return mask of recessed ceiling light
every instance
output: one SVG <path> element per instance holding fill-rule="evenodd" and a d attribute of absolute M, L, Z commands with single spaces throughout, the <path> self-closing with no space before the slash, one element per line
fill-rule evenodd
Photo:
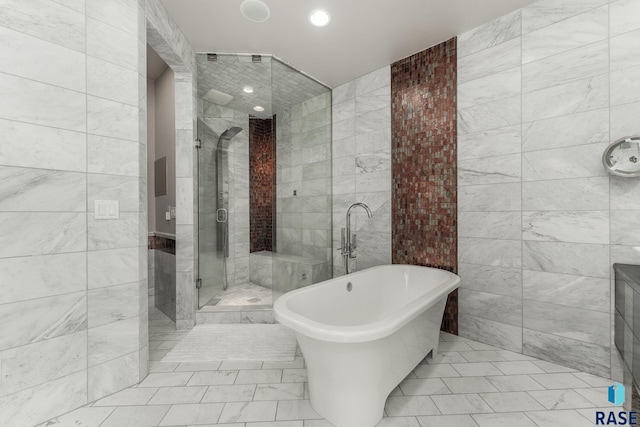
<path fill-rule="evenodd" d="M 256 106 L 252 109 L 254 109 L 254 111 L 260 112 L 264 111 L 264 108 L 261 106 Z"/>
<path fill-rule="evenodd" d="M 308 17 L 311 24 L 317 27 L 323 27 L 329 24 L 331 20 L 330 14 L 326 11 L 321 9 L 316 9 L 311 12 Z"/>
<path fill-rule="evenodd" d="M 249 86 L 245 86 L 243 89 L 244 92 L 247 93 L 253 93 L 254 90 L 253 87 Z"/>
<path fill-rule="evenodd" d="M 264 22 L 268 20 L 270 16 L 270 10 L 266 4 L 259 0 L 244 0 L 240 6 L 240 10 L 243 16 L 248 20 L 252 22 L 260 23 Z"/>

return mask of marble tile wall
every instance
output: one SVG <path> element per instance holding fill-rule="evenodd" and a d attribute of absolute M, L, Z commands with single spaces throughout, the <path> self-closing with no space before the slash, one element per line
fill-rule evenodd
<path fill-rule="evenodd" d="M 640 7 L 640 0 L 557 2 L 543 0 L 459 36 L 458 120 L 459 146 L 458 190 L 459 194 L 460 334 L 500 347 L 609 377 L 613 368 L 611 355 L 612 321 L 611 265 L 615 262 L 635 262 L 631 247 L 640 243 L 634 231 L 640 211 L 640 181 L 609 176 L 601 165 L 601 154 L 608 143 L 623 136 L 639 133 L 636 117 L 640 111 L 638 60 L 632 53 L 640 46 L 640 24 L 629 19 Z"/>
<path fill-rule="evenodd" d="M 216 105 L 199 98 L 198 102 L 202 120 L 216 135 L 220 135 L 226 130 L 234 126 L 244 129 L 236 135 L 228 145 L 227 153 L 229 188 L 228 222 L 229 244 L 227 264 L 227 275 L 229 283 L 239 285 L 249 282 L 250 227 L 249 208 L 249 116 L 236 110 Z M 202 183 L 199 189 L 200 193 L 199 211 L 201 215 L 199 220 L 200 236 L 200 256 L 205 262 L 200 273 L 207 287 L 207 280 L 211 286 L 221 286 L 215 261 L 216 253 L 222 249 L 218 248 L 217 233 L 213 228 L 217 226 L 216 215 L 215 186 L 217 181 L 214 152 L 216 141 L 210 141 L 201 148 L 202 159 L 200 163 Z"/>
<path fill-rule="evenodd" d="M 357 259 L 352 261 L 353 270 L 391 263 L 391 80 L 390 65 L 382 68 L 336 88 L 332 91 L 332 106 L 333 139 L 332 154 L 333 198 L 333 277 L 344 274 L 343 261 L 339 253 L 341 234 L 341 228 L 345 227 L 347 209 L 353 202 L 364 202 L 373 210 L 373 218 L 369 219 L 363 211 L 358 211 L 352 217 L 352 228 L 357 235 Z"/>
<path fill-rule="evenodd" d="M 275 252 L 327 261 L 331 260 L 331 135 L 331 95 L 329 91 L 295 105 L 289 110 L 278 112 L 276 116 L 276 223 Z"/>
<path fill-rule="evenodd" d="M 138 59 L 138 19 L 145 12 L 136 1 L 116 3 L 105 14 L 99 1 L 89 0 L 78 8 L 58 2 L 40 0 L 36 2 L 4 1 L 0 7 L 0 32 L 5 43 L 0 69 L 0 84 L 4 93 L 0 108 L 0 124 L 4 135 L 0 157 L 0 212 L 3 236 L 13 242 L 0 252 L 0 315 L 6 328 L 0 343 L 0 363 L 3 372 L 0 390 L 0 425 L 32 425 L 138 382 L 140 375 L 141 345 L 140 326 L 143 322 L 140 307 L 147 304 L 146 229 L 145 185 L 146 167 L 138 162 L 144 145 L 139 119 L 145 109 Z M 106 222 L 94 219 L 94 200 L 119 200 L 120 218 Z M 36 408 L 26 404 L 30 401 L 40 402 Z"/>

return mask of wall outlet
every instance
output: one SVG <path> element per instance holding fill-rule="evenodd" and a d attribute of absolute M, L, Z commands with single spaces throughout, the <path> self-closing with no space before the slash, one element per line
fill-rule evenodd
<path fill-rule="evenodd" d="M 165 219 L 166 221 L 170 221 L 171 219 L 171 215 L 169 211 L 165 212 Z"/>
<path fill-rule="evenodd" d="M 94 205 L 94 218 L 99 220 L 119 219 L 119 200 L 95 200 Z"/>

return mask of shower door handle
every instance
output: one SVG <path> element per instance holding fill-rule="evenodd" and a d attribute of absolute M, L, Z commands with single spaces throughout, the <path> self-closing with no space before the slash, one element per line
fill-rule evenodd
<path fill-rule="evenodd" d="M 219 208 L 221 209 L 217 209 L 216 214 L 216 221 L 219 223 L 226 223 L 228 219 L 228 213 L 227 209 L 223 208 Z"/>

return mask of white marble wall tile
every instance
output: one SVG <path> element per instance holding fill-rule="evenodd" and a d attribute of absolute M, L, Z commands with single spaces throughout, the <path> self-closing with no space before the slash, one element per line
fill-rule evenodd
<path fill-rule="evenodd" d="M 458 57 L 460 58 L 497 45 L 512 39 L 521 35 L 521 13 L 519 10 L 503 16 L 490 22 L 458 36 Z"/>
<path fill-rule="evenodd" d="M 86 21 L 87 29 L 87 55 L 110 62 L 123 67 L 137 72 L 138 66 L 138 43 L 137 34 L 131 34 L 115 28 L 110 25 L 92 18 L 88 17 Z"/>
<path fill-rule="evenodd" d="M 516 240 L 520 240 L 521 236 L 521 216 L 520 212 L 458 212 L 458 237 L 464 237 L 495 238 L 499 239 Z"/>
<path fill-rule="evenodd" d="M 481 132 L 487 130 L 505 127 L 521 123 L 522 119 L 522 101 L 521 96 L 517 96 L 510 98 L 494 102 L 480 105 L 465 109 L 458 110 L 458 135 Z"/>
<path fill-rule="evenodd" d="M 82 93 L 22 78 L 0 73 L 0 91 L 3 95 L 3 102 L 0 106 L 0 118 L 83 132 L 86 130 L 86 96 Z"/>
<path fill-rule="evenodd" d="M 29 167 L 47 169 L 78 171 L 86 171 L 86 134 L 43 126 L 4 120 L 0 120 L 0 133 L 4 136 L 0 156 L 0 164 L 11 166 Z"/>
<path fill-rule="evenodd" d="M 611 107 L 610 112 L 610 128 L 611 142 L 626 136 L 638 134 L 638 129 L 637 118 L 640 114 L 640 102 L 628 104 Z"/>
<path fill-rule="evenodd" d="M 610 101 L 611 105 L 618 105 L 640 101 L 640 73 L 637 66 L 631 66 L 612 71 L 611 76 L 611 94 Z"/>
<path fill-rule="evenodd" d="M 458 161 L 458 181 L 459 185 L 466 185 L 495 184 L 515 182 L 519 182 L 521 178 L 521 157 L 518 153 L 504 156 Z"/>
<path fill-rule="evenodd" d="M 94 19 L 102 21 L 121 30 L 138 35 L 138 5 L 134 2 L 127 0 L 112 0 L 108 2 L 97 0 L 86 0 L 86 15 Z"/>
<path fill-rule="evenodd" d="M 87 337 L 85 331 L 78 332 L 18 347 L 0 352 L 0 362 L 2 366 L 2 384 L 0 388 L 0 397 L 13 393 L 80 371 L 87 368 Z"/>
<path fill-rule="evenodd" d="M 62 254 L 0 259 L 0 304 L 15 302 L 81 291 L 85 289 L 87 277 L 86 270 L 86 255 L 82 253 Z"/>
<path fill-rule="evenodd" d="M 600 75 L 593 77 L 579 80 L 523 94 L 522 99 L 522 121 L 527 122 L 592 110 L 606 107 L 608 103 L 609 85 L 609 75 Z"/>
<path fill-rule="evenodd" d="M 610 350 L 608 345 L 604 346 L 571 339 L 541 332 L 535 331 L 526 328 L 522 330 L 523 332 L 523 354 L 548 360 L 561 365 L 568 366 L 587 372 L 602 376 L 608 376 L 610 364 Z"/>
<path fill-rule="evenodd" d="M 356 193 L 373 192 L 391 190 L 391 170 L 381 170 L 381 171 L 362 173 L 357 173 L 355 177 L 356 181 Z"/>
<path fill-rule="evenodd" d="M 640 31 L 636 30 L 610 39 L 611 94 L 610 99 L 610 105 L 618 105 L 640 101 L 640 97 L 638 94 L 640 87 L 638 81 L 639 75 L 637 71 L 640 61 L 637 56 L 628 53 L 640 50 Z"/>
<path fill-rule="evenodd" d="M 610 339 L 609 313 L 600 312 L 542 302 L 534 301 L 525 299 L 523 307 L 524 321 L 524 327 L 528 329 L 595 344 L 608 343 Z"/>
<path fill-rule="evenodd" d="M 334 105 L 342 103 L 351 100 L 355 100 L 356 88 L 356 83 L 354 79 L 353 81 L 343 84 L 337 87 L 332 90 L 332 104 Z"/>
<path fill-rule="evenodd" d="M 28 35 L 22 32 L 14 31 L 4 27 L 0 27 L 0 37 L 3 41 L 3 54 L 0 58 L 0 72 L 2 72 L 77 91 L 84 91 L 86 83 L 85 72 L 85 57 L 83 53 L 54 44 Z M 48 64 L 44 68 L 42 64 Z"/>
<path fill-rule="evenodd" d="M 609 249 L 608 245 L 551 242 L 543 242 L 525 241 L 523 245 L 523 265 L 525 269 L 565 274 L 580 275 L 603 278 L 609 278 Z"/>
<path fill-rule="evenodd" d="M 544 210 L 548 211 L 565 210 L 579 211 L 577 210 L 605 211 L 609 209 L 609 177 L 600 177 L 558 180 L 523 182 L 522 186 L 523 198 L 523 210 L 527 211 Z"/>
<path fill-rule="evenodd" d="M 99 251 L 90 251 L 87 256 L 88 262 L 88 288 L 90 289 L 103 287 L 126 283 L 137 282 L 140 273 L 139 271 L 138 248 L 134 246 L 129 248 L 101 250 Z"/>
<path fill-rule="evenodd" d="M 90 56 L 86 58 L 87 78 L 87 93 L 94 96 L 104 98 L 134 106 L 138 106 L 139 99 L 138 94 L 139 74 L 135 71 Z"/>
<path fill-rule="evenodd" d="M 609 213 L 605 211 L 536 211 L 532 212 L 524 211 L 522 215 L 522 236 L 523 240 L 604 244 L 609 244 Z"/>
<path fill-rule="evenodd" d="M 119 212 L 136 212 L 140 211 L 139 194 L 140 178 L 110 175 L 105 175 L 89 174 L 87 191 L 88 193 L 88 212 L 95 212 L 95 200 L 119 200 Z"/>
<path fill-rule="evenodd" d="M 462 109 L 469 108 L 478 105 L 484 104 L 520 95 L 522 86 L 521 77 L 522 71 L 520 66 L 492 74 L 473 80 L 458 85 L 457 102 L 457 108 Z"/>
<path fill-rule="evenodd" d="M 458 258 L 459 262 L 465 263 L 494 266 L 511 267 L 521 267 L 521 256 L 522 250 L 520 240 L 514 240 L 482 239 L 474 238 L 458 238 Z"/>
<path fill-rule="evenodd" d="M 489 130 L 483 132 L 472 134 L 466 134 L 458 136 L 458 149 L 457 154 L 458 160 L 466 160 L 475 158 L 490 157 L 519 153 L 521 152 L 521 124 L 507 127 Z"/>
<path fill-rule="evenodd" d="M 13 243 L 0 248 L 0 258 L 20 256 L 58 253 L 77 252 L 86 250 L 86 226 L 85 213 L 54 213 L 23 212 L 19 213 L 0 213 L 0 233 L 7 242 Z"/>
<path fill-rule="evenodd" d="M 355 95 L 356 97 L 386 86 L 390 86 L 391 82 L 391 77 L 390 66 L 386 66 L 360 77 L 355 80 Z M 333 102 L 339 102 L 337 100 Z"/>
<path fill-rule="evenodd" d="M 361 154 L 380 151 L 383 150 L 389 150 L 391 146 L 391 129 L 389 124 L 389 127 L 375 131 L 355 135 L 355 154 Z"/>
<path fill-rule="evenodd" d="M 469 289 L 482 292 L 486 292 L 518 298 L 522 297 L 522 270 L 519 268 L 512 268 L 467 264 L 461 262 L 458 266 L 458 274 L 461 279 L 460 288 Z"/>
<path fill-rule="evenodd" d="M 127 284 L 93 289 L 88 291 L 88 326 L 91 328 L 104 325 L 128 318 L 136 316 L 139 310 L 138 297 L 138 290 L 139 284 L 137 282 Z"/>
<path fill-rule="evenodd" d="M 176 225 L 184 225 L 193 224 L 194 220 L 193 219 L 194 212 L 193 211 L 193 188 L 194 184 L 192 178 L 176 178 Z"/>
<path fill-rule="evenodd" d="M 522 9 L 522 19 L 523 33 L 527 33 L 586 12 L 603 5 L 607 4 L 609 0 L 540 0 Z"/>
<path fill-rule="evenodd" d="M 136 213 L 120 212 L 119 219 L 111 220 L 96 220 L 93 216 L 93 214 L 89 214 L 87 219 L 88 229 L 88 246 L 89 250 L 113 249 L 121 247 L 130 247 L 139 246 L 140 232 L 139 227 L 140 215 Z"/>
<path fill-rule="evenodd" d="M 607 142 L 609 138 L 609 110 L 606 108 L 531 122 L 524 123 L 522 127 L 522 150 L 526 152 L 554 148 Z"/>
<path fill-rule="evenodd" d="M 68 412 L 87 403 L 87 371 L 81 371 L 62 378 L 41 384 L 30 389 L 0 398 L 0 404 L 4 410 L 0 412 L 0 424 L 7 426 L 31 426 L 45 421 L 62 413 Z"/>
<path fill-rule="evenodd" d="M 522 352 L 522 328 L 472 316 L 467 315 L 463 313 L 459 313 L 459 335 L 463 337 L 473 339 L 494 346 L 517 352 Z"/>
<path fill-rule="evenodd" d="M 4 331 L 0 339 L 0 349 L 7 349 L 85 330 L 87 326 L 86 299 L 85 292 L 76 292 L 70 294 L 8 304 L 0 306 L 0 318 L 2 322 Z"/>
<path fill-rule="evenodd" d="M 525 299 L 557 304 L 608 313 L 610 308 L 610 285 L 609 280 L 590 277 L 523 270 L 523 298 Z"/>
<path fill-rule="evenodd" d="M 459 182 L 458 193 L 458 208 L 460 212 L 471 212 L 478 211 L 482 212 L 491 211 L 520 211 L 522 208 L 522 186 L 520 182 L 516 183 L 479 185 L 462 186 Z"/>
<path fill-rule="evenodd" d="M 608 5 L 606 5 L 586 12 L 526 34 L 522 36 L 523 63 L 528 63 L 546 57 L 560 53 L 608 38 L 608 21 L 609 15 Z"/>
<path fill-rule="evenodd" d="M 521 39 L 518 37 L 497 45 L 467 56 L 458 58 L 458 83 L 460 84 L 521 65 Z"/>
<path fill-rule="evenodd" d="M 640 217 L 640 210 L 631 210 L 621 211 L 611 210 L 611 244 L 620 245 L 627 245 L 631 246 L 640 244 L 640 224 L 638 220 Z"/>
<path fill-rule="evenodd" d="M 391 89 L 389 85 L 377 89 L 357 96 L 355 100 L 355 114 L 359 115 L 368 112 L 391 107 Z"/>
<path fill-rule="evenodd" d="M 90 134 L 133 141 L 138 141 L 139 137 L 138 120 L 138 108 L 125 104 L 91 96 L 87 96 L 87 130 Z"/>
<path fill-rule="evenodd" d="M 88 400 L 93 401 L 109 395 L 137 383 L 139 356 L 137 351 L 90 368 L 88 370 Z"/>
<path fill-rule="evenodd" d="M 612 210 L 640 210 L 640 180 L 634 179 L 629 179 L 622 177 L 610 176 L 610 201 Z"/>
<path fill-rule="evenodd" d="M 139 337 L 138 325 L 139 321 L 138 317 L 135 317 L 88 329 L 88 362 L 90 367 L 109 361 L 121 356 L 129 354 L 138 350 L 139 346 L 138 336 Z"/>
<path fill-rule="evenodd" d="M 45 0 L 35 0 L 27 2 L 19 0 L 5 0 L 1 6 L 0 21 L 1 26 L 14 29 L 25 33 L 81 52 L 85 51 L 85 14 L 59 4 Z"/>
<path fill-rule="evenodd" d="M 391 123 L 391 108 L 383 108 L 378 110 L 372 111 L 357 115 L 355 121 L 355 130 L 356 134 L 360 134 L 374 131 L 389 128 Z"/>
<path fill-rule="evenodd" d="M 515 326 L 522 326 L 523 317 L 522 306 L 522 299 L 519 297 L 512 297 L 484 292 L 480 292 L 468 289 L 459 289 L 459 312 L 469 316 L 477 317 L 502 323 Z"/>
<path fill-rule="evenodd" d="M 631 246 L 615 245 L 611 245 L 611 263 L 637 264 L 637 251 Z"/>
<path fill-rule="evenodd" d="M 601 155 L 608 144 L 605 143 L 554 149 L 524 153 L 522 157 L 522 177 L 523 181 L 531 181 L 560 179 L 581 178 L 603 176 L 607 174 L 601 162 Z"/>
<path fill-rule="evenodd" d="M 593 76 L 608 73 L 609 40 L 605 39 L 601 41 L 557 55 L 534 61 L 522 66 L 522 91 L 525 93 Z"/>
<path fill-rule="evenodd" d="M 618 1 L 610 0 L 610 31 L 612 36 L 620 34 L 640 28 L 640 23 L 634 18 L 640 15 L 640 5 L 637 0 L 616 0 Z"/>
<path fill-rule="evenodd" d="M 79 173 L 39 169 L 32 169 L 0 166 L 0 211 L 9 212 L 83 212 L 86 208 L 86 174 Z"/>
<path fill-rule="evenodd" d="M 87 144 L 88 168 L 88 172 L 115 175 L 140 176 L 138 153 L 140 149 L 140 145 L 135 141 L 125 140 L 93 135 L 89 135 Z"/>
<path fill-rule="evenodd" d="M 332 152 L 332 158 L 335 159 L 346 156 L 351 156 L 355 155 L 356 140 L 355 136 L 345 138 L 341 139 L 333 139 L 331 148 Z"/>

